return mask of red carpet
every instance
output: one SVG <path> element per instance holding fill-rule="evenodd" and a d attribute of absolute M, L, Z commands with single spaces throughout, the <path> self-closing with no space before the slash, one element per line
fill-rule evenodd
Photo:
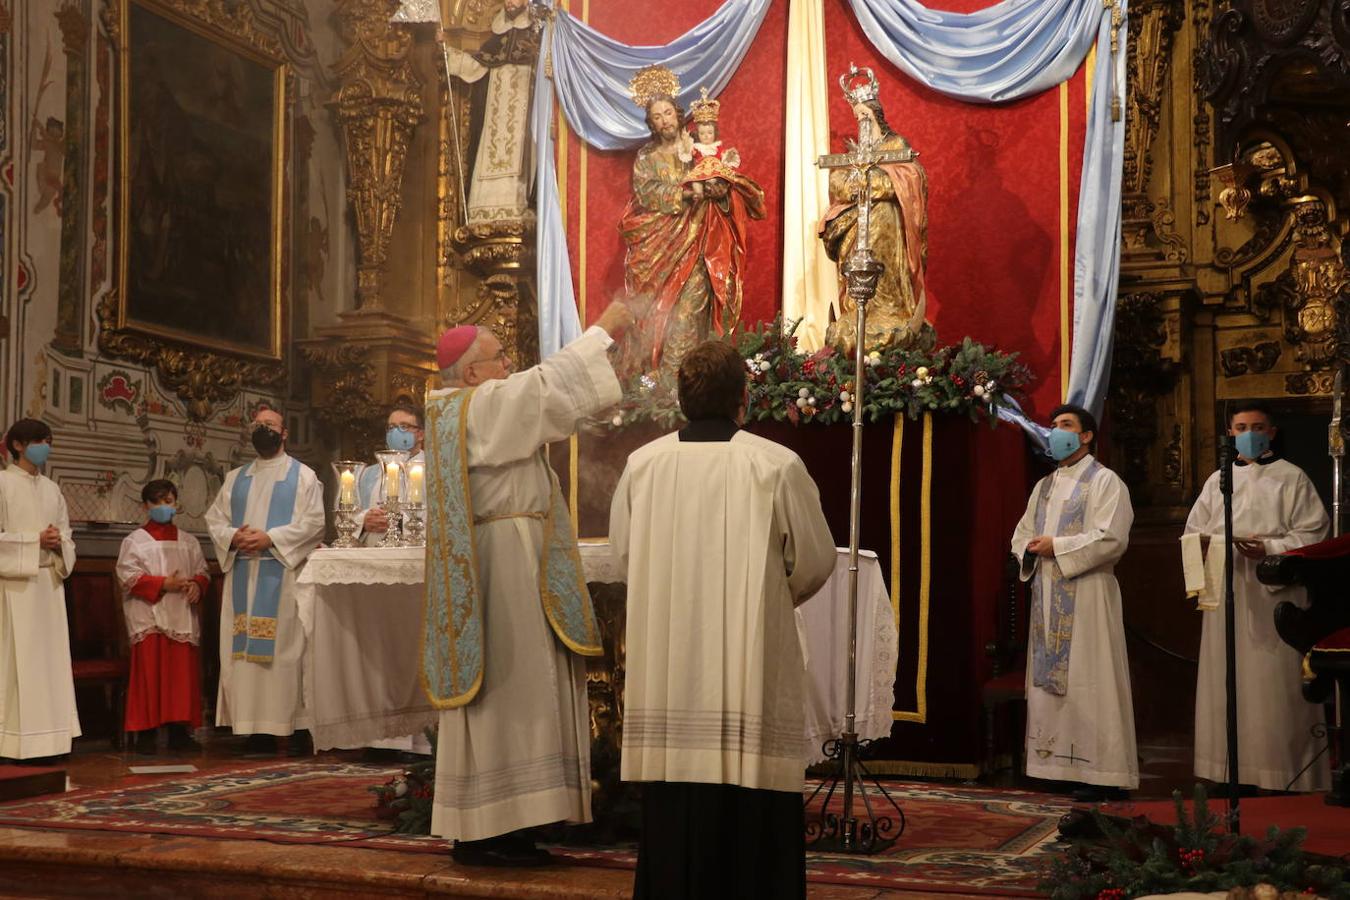
<path fill-rule="evenodd" d="M 1245 798 L 1240 803 L 1241 826 L 1244 834 L 1264 835 L 1272 825 L 1282 830 L 1298 827 L 1306 827 L 1308 834 L 1303 846 L 1307 852 L 1336 856 L 1350 854 L 1350 808 L 1329 806 L 1324 803 L 1324 794 Z M 1104 809 L 1109 813 L 1127 816 L 1144 816 L 1158 824 L 1176 824 L 1175 805 L 1169 800 L 1112 804 Z M 1210 800 L 1210 811 L 1223 815 L 1227 810 L 1227 800 Z M 1188 799 L 1186 806 L 1189 811 L 1192 805 Z"/>
<path fill-rule="evenodd" d="M 395 834 L 374 816 L 374 796 L 366 789 L 384 782 L 398 770 L 366 765 L 291 762 L 269 764 L 205 776 L 160 778 L 118 788 L 80 791 L 49 798 L 0 804 L 0 825 L 50 829 L 69 829 L 259 840 L 301 844 L 334 844 L 397 852 L 445 853 L 447 842 L 435 838 Z M 1035 887 L 1053 847 L 1058 819 L 1069 806 L 1063 800 L 1027 792 L 898 782 L 886 785 L 906 812 L 908 826 L 896 847 L 872 858 L 808 852 L 807 869 L 810 882 L 994 895 L 1037 896 Z M 572 864 L 631 869 L 636 860 L 633 847 L 567 847 L 550 848 Z"/>

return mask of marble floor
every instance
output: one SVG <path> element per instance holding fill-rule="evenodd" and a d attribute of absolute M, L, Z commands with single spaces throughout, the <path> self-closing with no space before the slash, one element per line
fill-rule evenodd
<path fill-rule="evenodd" d="M 0 828 L 0 897 L 199 897 L 203 898 L 418 897 L 543 898 L 550 900 L 625 898 L 631 894 L 632 873 L 621 869 L 562 866 L 531 870 L 497 870 L 458 866 L 449 857 L 365 849 L 124 833 Z M 149 758 L 113 752 L 105 740 L 80 741 L 66 765 L 72 789 L 114 787 L 137 777 L 128 772 L 129 765 L 191 763 L 203 774 L 239 766 L 237 738 L 210 736 L 200 753 Z M 812 900 L 878 900 L 882 898 L 961 900 L 964 894 L 880 890 L 864 887 L 810 885 Z M 323 753 L 319 758 L 329 762 L 359 760 L 361 752 Z"/>

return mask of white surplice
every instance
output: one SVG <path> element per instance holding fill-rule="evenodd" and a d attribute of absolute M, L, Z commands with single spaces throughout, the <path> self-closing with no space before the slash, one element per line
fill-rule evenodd
<path fill-rule="evenodd" d="M 1279 602 L 1287 600 L 1306 608 L 1306 589 L 1300 586 L 1266 586 L 1256 579 L 1257 562 L 1234 550 L 1234 576 L 1240 783 L 1282 791 L 1312 759 L 1325 739 L 1313 738 L 1312 729 L 1324 721 L 1321 707 L 1302 699 L 1301 654 L 1281 640 L 1274 627 L 1273 612 Z M 1234 537 L 1262 539 L 1267 554 L 1278 554 L 1325 539 L 1330 523 L 1322 503 L 1306 474 L 1294 464 L 1276 458 L 1270 463 L 1234 466 L 1233 523 Z M 1225 610 L 1220 586 L 1218 609 L 1204 613 L 1195 712 L 1195 775 L 1214 781 L 1227 782 Z M 1217 471 L 1207 480 L 1188 517 L 1185 531 L 1211 536 L 1211 553 L 1220 550 L 1224 526 L 1224 507 Z M 1300 777 L 1291 789 L 1318 792 L 1330 788 L 1330 766 L 1325 756 Z"/>
<path fill-rule="evenodd" d="M 799 793 L 804 785 L 805 668 L 793 610 L 829 580 L 837 554 L 816 487 L 798 456 L 786 447 L 741 430 L 728 441 L 681 441 L 678 434 L 664 436 L 633 453 L 616 489 L 611 509 L 610 540 L 627 571 L 626 673 L 621 777 L 628 781 L 700 782 Z"/>
<path fill-rule="evenodd" d="M 75 700 L 63 582 L 75 565 L 75 548 L 64 498 L 56 484 L 42 474 L 31 475 L 14 463 L 0 472 L 0 756 L 18 759 L 58 755 L 70 752 L 72 738 L 81 734 Z M 41 549 L 39 534 L 53 524 L 62 534 L 60 551 Z"/>
<path fill-rule="evenodd" d="M 1045 532 L 1054 538 L 1054 560 L 1035 556 L 1029 566 L 1024 559 L 1027 544 L 1035 537 L 1036 504 L 1045 480 L 1038 481 L 1012 539 L 1012 551 L 1023 563 L 1021 580 L 1040 579 L 1043 596 L 1042 623 L 1048 634 L 1052 579 L 1063 577 L 1077 582 L 1066 692 L 1060 696 L 1033 684 L 1033 654 L 1029 640 L 1026 682 L 1027 703 L 1026 774 L 1031 777 L 1133 789 L 1139 785 L 1139 770 L 1121 597 L 1113 567 L 1126 551 L 1133 513 L 1127 486 L 1114 472 L 1102 466 L 1088 485 L 1082 533 L 1071 536 L 1055 535 L 1061 513 L 1076 483 L 1093 458 L 1089 454 L 1071 466 L 1059 467 L 1046 477 L 1053 480 L 1046 507 Z"/>
<path fill-rule="evenodd" d="M 131 593 L 131 589 L 144 575 L 166 577 L 173 575 L 186 579 L 208 576 L 208 570 L 198 537 L 179 528 L 176 541 L 159 540 L 143 528 L 138 528 L 123 540 L 115 570 L 116 579 L 123 589 L 123 610 L 130 644 L 137 644 L 149 634 L 159 633 L 172 640 L 196 645 L 200 643 L 199 605 L 189 602 L 185 592 L 166 593 L 154 604 Z"/>
<path fill-rule="evenodd" d="M 231 523 L 231 491 L 244 466 L 230 472 L 205 518 L 224 577 L 219 645 L 221 665 L 215 724 L 231 727 L 235 734 L 267 734 L 285 736 L 309 725 L 303 705 L 302 660 L 306 640 L 296 607 L 295 582 L 299 568 L 324 535 L 325 521 L 322 486 L 314 472 L 302 464 L 299 469 L 294 508 L 289 524 L 268 530 L 272 543 L 271 553 L 284 567 L 277 622 L 274 658 L 269 664 L 233 658 L 232 601 L 237 551 L 229 546 L 236 529 Z M 283 452 L 272 458 L 255 461 L 243 523 L 264 531 L 274 485 L 286 478 L 292 459 Z M 259 565 L 249 565 L 249 612 L 253 609 Z"/>
<path fill-rule="evenodd" d="M 523 828 L 559 821 L 590 822 L 589 712 L 583 658 L 564 648 L 546 619 L 538 587 L 544 532 L 539 514 L 549 511 L 555 477 L 547 461 L 547 444 L 570 436 L 580 420 L 620 401 L 622 391 L 605 353 L 612 341 L 596 327 L 534 368 L 477 386 L 469 404 L 467 430 L 469 485 L 475 519 L 478 584 L 484 627 L 484 670 L 481 688 L 472 703 L 440 713 L 432 834 L 452 839 L 479 840 Z"/>

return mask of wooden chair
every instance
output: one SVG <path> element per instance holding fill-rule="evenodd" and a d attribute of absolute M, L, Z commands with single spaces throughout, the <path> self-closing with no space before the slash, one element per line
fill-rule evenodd
<path fill-rule="evenodd" d="M 1026 701 L 1025 677 L 1027 632 L 1025 589 L 1019 578 L 1020 561 L 1010 553 L 1005 562 L 1002 587 L 996 606 L 997 626 L 994 641 L 986 645 L 986 653 L 992 660 L 992 676 L 982 685 L 981 692 L 986 744 L 985 773 L 992 774 L 997 768 L 998 730 L 998 713 L 1002 707 L 1016 708 Z M 1014 772 L 1019 772 L 1023 746 L 1019 728 L 1003 729 L 1013 734 L 1011 765 Z"/>
<path fill-rule="evenodd" d="M 130 668 L 129 649 L 123 613 L 122 592 L 113 572 L 114 560 L 99 560 L 77 564 L 76 571 L 66 582 L 66 597 L 72 661 L 72 673 L 77 693 L 82 688 L 102 688 L 106 706 L 112 718 L 109 729 L 111 745 L 120 750 L 124 745 L 125 702 Z"/>

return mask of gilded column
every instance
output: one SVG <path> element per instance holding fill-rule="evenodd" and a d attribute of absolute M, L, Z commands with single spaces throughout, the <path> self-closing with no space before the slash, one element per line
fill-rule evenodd
<path fill-rule="evenodd" d="M 409 59 L 413 36 L 402 27 L 391 23 L 390 19 L 399 6 L 398 0 L 339 0 L 337 14 L 343 36 L 348 45 L 336 68 L 341 85 L 331 103 L 345 138 L 348 169 L 348 195 L 356 220 L 359 247 L 357 296 L 360 310 L 381 310 L 381 282 L 387 259 L 390 237 L 399 212 L 401 186 L 411 135 L 422 118 L 421 86 Z"/>

